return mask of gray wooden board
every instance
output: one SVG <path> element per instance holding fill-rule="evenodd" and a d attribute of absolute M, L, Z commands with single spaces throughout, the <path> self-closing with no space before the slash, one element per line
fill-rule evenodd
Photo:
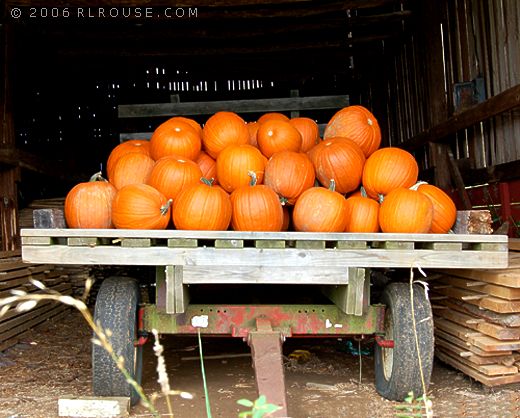
<path fill-rule="evenodd" d="M 422 250 L 379 250 L 375 249 L 359 250 L 343 250 L 331 249 L 311 250 L 288 248 L 284 249 L 230 248 L 223 249 L 213 248 L 178 248 L 158 247 L 126 248 L 111 246 L 87 247 L 72 247 L 56 245 L 42 246 L 38 245 L 32 246 L 24 245 L 22 249 L 24 261 L 34 263 L 76 264 L 136 265 L 140 265 L 235 266 L 302 267 L 328 267 L 332 265 L 336 267 L 384 267 L 407 268 L 413 267 L 432 268 L 499 268 L 507 266 L 507 252 L 489 251 L 467 251 L 454 253 L 450 251 Z"/>
<path fill-rule="evenodd" d="M 183 284 L 190 284 L 212 283 L 243 284 L 251 283 L 272 284 L 322 284 L 333 285 L 348 284 L 348 270 L 345 268 L 327 267 L 308 267 L 304 268 L 294 267 L 290 269 L 276 267 L 252 266 L 209 266 L 205 267 L 193 266 L 184 266 L 183 271 Z"/>

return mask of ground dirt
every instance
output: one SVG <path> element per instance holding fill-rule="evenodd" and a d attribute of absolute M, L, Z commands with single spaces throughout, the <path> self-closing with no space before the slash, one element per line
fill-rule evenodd
<path fill-rule="evenodd" d="M 50 323 L 28 335 L 22 343 L 0 354 L 0 417 L 19 417 L 50 418 L 58 416 L 57 400 L 62 396 L 91 396 L 90 340 L 91 334 L 79 314 L 72 312 L 58 322 Z M 352 347 L 357 348 L 359 343 L 348 340 L 326 339 L 289 339 L 283 347 L 286 357 L 296 349 L 308 350 L 312 356 L 305 363 L 287 359 L 285 371 L 289 416 L 293 418 L 395 417 L 399 403 L 387 401 L 378 395 L 373 384 L 373 357 L 370 353 L 361 355 L 361 380 L 360 384 L 360 356 L 352 354 Z M 520 417 L 520 393 L 518 385 L 491 389 L 485 387 L 446 365 L 436 361 L 429 395 L 433 402 L 434 416 L 442 417 Z M 246 344 L 240 340 L 228 338 L 203 339 L 204 354 L 208 356 L 238 354 L 243 356 L 205 360 L 212 417 L 236 418 L 239 412 L 246 409 L 235 402 L 241 398 L 256 400 L 254 373 Z M 197 338 L 164 336 L 160 339 L 165 347 L 165 358 L 172 388 L 193 394 L 193 400 L 176 397 L 172 398 L 174 416 L 180 418 L 201 418 L 206 416 L 200 365 L 198 358 Z M 155 370 L 156 363 L 151 343 L 145 345 L 143 386 L 147 395 L 160 391 Z M 143 406 L 132 408 L 131 417 L 147 417 L 151 416 Z M 167 417 L 164 399 L 158 399 L 157 406 Z M 370 344 L 362 344 L 363 350 L 370 349 Z"/>

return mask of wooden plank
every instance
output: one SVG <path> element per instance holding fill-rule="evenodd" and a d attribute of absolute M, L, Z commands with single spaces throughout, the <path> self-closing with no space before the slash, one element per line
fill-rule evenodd
<path fill-rule="evenodd" d="M 169 265 L 165 267 L 166 291 L 166 313 L 172 314 L 177 313 L 184 313 L 189 303 L 188 287 L 183 284 L 183 266 L 177 265 Z"/>
<path fill-rule="evenodd" d="M 440 272 L 447 274 L 468 279 L 478 280 L 479 281 L 502 286 L 514 288 L 520 288 L 520 270 L 510 269 L 484 270 L 470 269 L 444 269 Z"/>
<path fill-rule="evenodd" d="M 376 248 L 386 249 L 391 250 L 413 250 L 414 248 L 414 242 L 404 241 L 397 242 L 390 241 L 386 242 L 378 242 L 374 243 L 373 247 Z"/>
<path fill-rule="evenodd" d="M 469 290 L 452 287 L 435 288 L 434 286 L 435 291 L 443 295 L 453 297 L 482 308 L 488 309 L 494 312 L 501 313 L 520 313 L 520 301 L 511 301 L 487 295 Z"/>
<path fill-rule="evenodd" d="M 322 292 L 344 313 L 359 316 L 363 314 L 365 290 L 365 280 L 370 280 L 366 277 L 368 273 L 366 269 L 362 268 L 348 268 L 348 285 L 328 286 L 322 288 Z"/>
<path fill-rule="evenodd" d="M 439 250 L 452 251 L 456 252 L 458 251 L 462 251 L 462 243 L 454 242 L 435 242 L 431 243 L 427 243 L 423 244 L 423 248 L 426 249 Z"/>
<path fill-rule="evenodd" d="M 130 397 L 84 397 L 76 398 L 68 397 L 58 399 L 58 415 L 61 417 L 128 417 L 130 408 Z"/>
<path fill-rule="evenodd" d="M 255 247 L 258 248 L 285 248 L 286 246 L 286 241 L 284 240 L 259 240 L 255 241 Z"/>
<path fill-rule="evenodd" d="M 362 241 L 338 241 L 336 244 L 336 248 L 339 249 L 364 249 L 368 248 L 367 243 L 368 242 Z"/>
<path fill-rule="evenodd" d="M 326 245 L 325 241 L 321 241 L 315 240 L 317 241 L 296 241 L 295 246 L 295 248 L 302 249 L 316 249 L 318 250 L 327 248 L 326 247 Z"/>
<path fill-rule="evenodd" d="M 281 249 L 235 248 L 224 249 L 212 248 L 170 248 L 164 247 L 136 248 L 131 251 L 127 248 L 107 246 L 83 247 L 24 245 L 23 250 L 24 261 L 35 263 L 72 264 L 143 265 L 164 265 L 169 264 L 207 266 L 215 265 L 246 266 L 295 267 L 307 266 L 326 267 L 332 265 L 339 267 L 395 267 L 408 268 L 412 266 L 420 266 L 424 268 L 468 267 L 485 268 L 501 267 L 507 265 L 507 254 L 493 251 L 466 251 L 456 255 L 450 251 L 416 250 L 380 250 L 372 249 L 362 250 L 312 249 L 308 250 L 291 248 Z"/>
<path fill-rule="evenodd" d="M 128 248 L 136 248 L 147 247 L 151 247 L 151 239 L 149 238 L 125 238 L 121 240 L 121 247 Z"/>
<path fill-rule="evenodd" d="M 461 363 L 474 369 L 480 373 L 487 376 L 496 376 L 513 375 L 518 374 L 518 368 L 515 366 L 507 366 L 499 364 L 477 364 L 471 361 L 465 357 L 458 356 L 457 361 Z M 438 347 L 437 352 L 440 352 L 452 356 L 455 354 L 443 347 Z"/>
<path fill-rule="evenodd" d="M 448 351 L 451 355 L 464 358 L 468 361 L 476 365 L 483 365 L 504 364 L 500 362 L 510 363 L 512 361 L 514 364 L 515 357 L 511 355 L 508 356 L 506 355 L 483 357 L 475 354 L 470 351 L 465 350 L 441 338 L 436 337 L 435 342 L 435 347 L 440 347 L 444 350 Z"/>
<path fill-rule="evenodd" d="M 168 240 L 168 247 L 173 247 L 190 248 L 194 248 L 198 246 L 198 240 L 193 238 L 171 238 L 169 239 Z"/>
<path fill-rule="evenodd" d="M 314 284 L 333 285 L 348 284 L 348 268 L 324 267 L 308 267 L 302 268 L 294 267 L 290 269 L 275 267 L 259 267 L 241 266 L 233 267 L 216 265 L 204 267 L 192 266 L 184 266 L 183 273 L 183 284 L 245 284 L 250 283 L 273 284 Z"/>
<path fill-rule="evenodd" d="M 506 327 L 520 327 L 520 314 L 500 314 L 486 309 L 482 309 L 476 306 L 460 301 L 453 299 L 449 299 L 439 302 L 450 308 L 461 312 L 470 314 L 477 317 L 482 318 L 489 322 L 497 324 Z"/>
<path fill-rule="evenodd" d="M 520 239 L 518 238 L 509 238 L 509 241 L 508 246 L 510 250 L 515 251 L 520 251 Z"/>
<path fill-rule="evenodd" d="M 520 105 L 520 85 L 516 85 L 504 91 L 491 97 L 485 101 L 455 115 L 415 136 L 403 142 L 399 146 L 408 150 L 414 150 L 425 145 L 429 142 L 440 142 L 445 141 L 448 136 L 455 133 L 460 130 L 470 127 L 478 123 L 489 119 L 497 115 L 499 115 Z"/>
<path fill-rule="evenodd" d="M 440 338 L 451 343 L 451 344 L 460 348 L 460 349 L 469 351 L 481 357 L 489 357 L 508 356 L 512 356 L 513 351 L 509 350 L 499 351 L 485 351 L 463 340 L 456 336 L 442 330 L 436 327 L 435 332 L 435 337 Z"/>
<path fill-rule="evenodd" d="M 486 283 L 470 279 L 460 278 L 453 276 L 447 276 L 436 280 L 436 284 L 438 282 L 452 285 L 461 288 L 470 288 L 475 291 L 480 292 L 508 300 L 520 300 L 520 288 L 514 288 Z"/>
<path fill-rule="evenodd" d="M 69 237 L 71 238 L 67 238 L 67 245 L 72 246 L 93 246 L 97 245 L 98 241 L 99 240 L 95 237 Z"/>
<path fill-rule="evenodd" d="M 214 244 L 215 248 L 243 248 L 244 244 L 244 241 L 239 239 L 216 239 Z"/>
<path fill-rule="evenodd" d="M 208 115 L 216 113 L 220 111 L 230 111 L 240 113 L 256 113 L 301 110 L 332 109 L 339 109 L 349 105 L 349 96 L 311 96 L 309 97 L 300 97 L 246 100 L 234 100 L 224 101 L 202 102 L 169 103 L 147 104 L 120 105 L 118 108 L 118 118 L 127 118 L 154 117 L 193 115 Z"/>

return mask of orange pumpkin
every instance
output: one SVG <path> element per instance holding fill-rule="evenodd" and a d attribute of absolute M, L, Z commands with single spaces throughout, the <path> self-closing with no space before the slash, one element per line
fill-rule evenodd
<path fill-rule="evenodd" d="M 118 159 L 123 155 L 133 152 L 142 153 L 150 156 L 150 142 L 147 140 L 137 140 L 129 140 L 121 143 L 114 147 L 110 153 L 107 162 L 106 169 L 107 177 L 110 178 L 113 176 L 113 169 Z"/>
<path fill-rule="evenodd" d="M 182 190 L 190 185 L 197 184 L 202 176 L 202 172 L 198 164 L 192 161 L 173 156 L 169 156 L 159 159 L 154 165 L 147 183 L 162 193 L 168 199 L 175 199 Z"/>
<path fill-rule="evenodd" d="M 384 198 L 380 206 L 379 217 L 379 222 L 382 232 L 389 233 L 428 233 L 431 227 L 433 216 L 433 205 L 430 199 L 426 195 L 414 190 L 402 187 L 399 187 L 389 192 Z"/>
<path fill-rule="evenodd" d="M 300 133 L 302 137 L 302 143 L 300 151 L 303 152 L 307 152 L 313 147 L 320 142 L 319 129 L 317 123 L 313 120 L 309 118 L 305 117 L 299 117 L 297 118 L 293 118 L 289 121 Z"/>
<path fill-rule="evenodd" d="M 216 167 L 216 161 L 205 152 L 201 151 L 195 162 L 198 164 L 202 172 L 203 177 L 207 179 L 213 179 L 213 183 L 214 185 L 218 184 L 218 181 Z"/>
<path fill-rule="evenodd" d="M 367 159 L 363 170 L 362 183 L 367 193 L 371 197 L 377 197 L 381 195 L 385 196 L 391 191 L 399 187 L 409 188 L 417 182 L 418 172 L 419 172 L 418 165 L 413 155 L 406 151 L 399 148 L 389 147 L 377 150 Z"/>
<path fill-rule="evenodd" d="M 202 139 L 206 151 L 212 158 L 216 159 L 219 153 L 225 148 L 230 145 L 249 144 L 249 131 L 243 119 L 235 113 L 222 111 L 216 113 L 209 118 L 204 126 Z"/>
<path fill-rule="evenodd" d="M 452 199 L 441 189 L 433 185 L 427 184 L 419 184 L 416 190 L 421 193 L 425 194 L 431 201 L 433 205 L 433 216 L 431 228 L 429 232 L 434 233 L 448 233 L 456 221 L 457 211 L 456 207 Z"/>
<path fill-rule="evenodd" d="M 285 115 L 281 113 L 277 112 L 269 112 L 260 116 L 257 121 L 260 124 L 270 120 L 274 120 L 289 121 L 289 118 Z"/>
<path fill-rule="evenodd" d="M 155 162 L 150 156 L 140 153 L 129 153 L 120 157 L 115 164 L 109 181 L 118 189 L 130 184 L 142 184 L 147 182 L 154 166 Z"/>
<path fill-rule="evenodd" d="M 345 232 L 373 233 L 379 231 L 379 203 L 375 200 L 368 197 L 367 196 L 363 189 L 361 189 L 360 194 L 355 196 L 351 196 L 345 200 L 346 220 L 346 225 Z"/>
<path fill-rule="evenodd" d="M 302 143 L 302 137 L 298 130 L 288 122 L 274 119 L 271 119 L 261 124 L 258 130 L 257 135 L 258 146 L 262 153 L 269 159 L 274 153 L 282 151 L 293 151 L 297 152 L 300 150 Z"/>
<path fill-rule="evenodd" d="M 296 231 L 311 232 L 344 232 L 346 224 L 344 197 L 334 190 L 334 180 L 332 180 L 328 189 L 323 187 L 313 187 L 303 192 L 296 202 L 293 209 L 292 220 Z"/>
<path fill-rule="evenodd" d="M 142 184 L 132 184 L 121 188 L 117 193 L 113 201 L 112 210 L 112 219 L 115 226 L 120 229 L 166 229 L 170 220 L 171 212 L 171 200 L 169 200 L 161 193 L 150 185 Z"/>
<path fill-rule="evenodd" d="M 163 123 L 156 128 L 150 140 L 150 152 L 153 159 L 157 160 L 163 157 L 173 155 L 192 160 L 197 158 L 201 150 L 201 139 L 200 134 L 195 127 L 180 118 L 176 117 Z"/>
<path fill-rule="evenodd" d="M 327 125 L 324 134 L 324 139 L 335 137 L 346 137 L 356 142 L 362 149 L 366 157 L 369 157 L 373 152 L 379 148 L 381 141 L 381 131 L 378 122 L 372 113 L 364 107 L 359 105 L 355 105 L 346 107 L 338 111 L 331 119 Z"/>
<path fill-rule="evenodd" d="M 64 211 L 65 219 L 69 228 L 86 228 L 84 229 L 99 228 L 104 229 L 113 228 L 111 216 L 112 208 L 112 203 L 117 191 L 115 187 L 101 176 L 101 171 L 92 176 L 89 182 L 80 183 L 74 186 L 68 193 L 65 200 Z"/>
<path fill-rule="evenodd" d="M 264 184 L 271 188 L 290 205 L 294 204 L 299 196 L 306 190 L 314 186 L 315 176 L 314 166 L 306 154 L 292 151 L 283 151 L 274 154 L 268 161 L 265 168 Z"/>
<path fill-rule="evenodd" d="M 231 201 L 229 195 L 220 187 L 212 185 L 212 181 L 202 178 L 202 182 L 186 188 L 180 192 L 176 199 L 172 214 L 174 224 L 177 229 L 188 230 L 227 230 L 230 224 L 232 211 Z"/>
<path fill-rule="evenodd" d="M 174 117 L 173 117 L 168 120 L 169 122 L 180 121 L 188 124 L 198 133 L 201 138 L 202 136 L 202 128 L 200 124 L 193 119 L 180 116 L 176 116 Z"/>
<path fill-rule="evenodd" d="M 255 147 L 258 147 L 257 138 L 257 132 L 260 125 L 256 122 L 250 122 L 245 126 L 247 126 L 249 133 L 249 144 Z"/>
<path fill-rule="evenodd" d="M 339 140 L 325 140 L 319 144 L 319 148 L 315 150 L 314 161 L 316 172 L 316 176 L 321 184 L 325 186 L 329 184 L 331 179 L 335 179 L 336 191 L 343 194 L 357 189 L 360 185 L 365 162 L 365 158 L 358 144 L 346 138 Z"/>
<path fill-rule="evenodd" d="M 256 176 L 258 184 L 263 182 L 265 166 L 267 161 L 258 149 L 250 145 L 231 145 L 222 151 L 217 158 L 216 164 L 217 176 L 219 180 L 219 184 L 227 191 L 231 193 L 240 186 L 247 186 L 250 182 L 249 172 L 254 172 Z"/>
<path fill-rule="evenodd" d="M 250 172 L 251 180 L 251 184 L 237 188 L 231 195 L 232 211 L 232 219 L 231 223 L 234 230 L 241 231 L 281 231 L 283 224 L 283 211 L 282 206 L 276 193 L 271 189 L 264 185 L 257 185 L 255 172 Z"/>

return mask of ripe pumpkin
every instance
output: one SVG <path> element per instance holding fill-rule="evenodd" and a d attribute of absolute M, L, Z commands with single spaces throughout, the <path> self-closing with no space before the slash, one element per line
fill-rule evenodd
<path fill-rule="evenodd" d="M 227 191 L 231 193 L 236 189 L 242 186 L 247 186 L 250 182 L 249 172 L 255 172 L 258 185 L 263 182 L 265 167 L 267 160 L 256 147 L 245 145 L 232 145 L 223 150 L 219 155 L 216 162 L 217 176 L 219 180 L 219 184 Z"/>
<path fill-rule="evenodd" d="M 347 137 L 358 143 L 367 158 L 375 151 L 379 148 L 381 141 L 381 131 L 378 122 L 372 113 L 365 107 L 358 105 L 348 106 L 338 111 L 330 120 L 325 129 L 324 135 L 324 139 L 335 137 Z"/>
<path fill-rule="evenodd" d="M 150 156 L 150 142 L 147 140 L 137 140 L 129 140 L 121 143 L 114 147 L 110 153 L 107 162 L 106 169 L 107 177 L 111 178 L 113 174 L 113 169 L 118 159 L 123 155 L 133 152 L 142 153 Z"/>
<path fill-rule="evenodd" d="M 269 112 L 260 116 L 257 121 L 260 124 L 270 120 L 274 120 L 289 121 L 289 118 L 285 115 L 281 113 L 277 112 Z"/>
<path fill-rule="evenodd" d="M 121 188 L 117 193 L 113 201 L 112 210 L 112 219 L 115 226 L 120 229 L 166 229 L 170 220 L 171 212 L 171 205 L 172 201 L 167 199 L 164 195 L 150 185 L 144 184 L 132 184 Z"/>
<path fill-rule="evenodd" d="M 195 162 L 198 164 L 202 172 L 202 176 L 207 179 L 213 179 L 213 183 L 214 185 L 218 184 L 218 181 L 216 167 L 216 161 L 205 152 L 201 151 Z"/>
<path fill-rule="evenodd" d="M 206 151 L 212 158 L 216 159 L 219 153 L 225 148 L 230 145 L 249 144 L 249 131 L 243 119 L 235 113 L 222 111 L 216 113 L 209 118 L 204 126 L 202 139 Z"/>
<path fill-rule="evenodd" d="M 433 216 L 433 205 L 430 199 L 424 194 L 417 191 L 402 187 L 399 187 L 389 192 L 384 198 L 380 206 L 379 217 L 379 223 L 382 231 L 386 233 L 428 233 L 431 227 Z"/>
<path fill-rule="evenodd" d="M 301 149 L 302 141 L 302 137 L 299 131 L 287 121 L 272 119 L 262 123 L 261 124 L 257 133 L 258 146 L 262 153 L 269 159 L 274 153 L 282 151 L 293 151 L 297 152 Z"/>
<path fill-rule="evenodd" d="M 365 161 L 365 157 L 358 144 L 346 138 L 340 140 L 325 140 L 319 144 L 319 148 L 314 152 L 314 160 L 316 175 L 320 183 L 324 186 L 328 185 L 331 179 L 335 179 L 336 191 L 343 194 L 357 189 L 360 185 Z"/>
<path fill-rule="evenodd" d="M 249 133 L 249 144 L 255 147 L 258 147 L 257 136 L 257 132 L 260 125 L 258 122 L 250 122 L 245 126 L 247 126 Z"/>
<path fill-rule="evenodd" d="M 183 159 L 175 156 L 168 156 L 160 159 L 154 165 L 147 183 L 162 193 L 168 199 L 175 199 L 184 188 L 194 184 L 197 184 L 202 176 L 202 172 L 198 164 L 190 160 Z"/>
<path fill-rule="evenodd" d="M 129 153 L 120 157 L 115 164 L 109 181 L 118 189 L 130 184 L 142 184 L 147 182 L 154 166 L 155 162 L 150 156 L 140 153 Z"/>
<path fill-rule="evenodd" d="M 150 152 L 153 159 L 158 160 L 163 157 L 173 155 L 192 160 L 197 158 L 201 150 L 201 140 L 200 133 L 191 124 L 176 117 L 168 120 L 155 129 L 150 141 Z"/>
<path fill-rule="evenodd" d="M 386 195 L 391 191 L 399 187 L 409 188 L 417 182 L 418 172 L 419 172 L 418 165 L 413 155 L 406 151 L 399 148 L 388 147 L 377 150 L 366 160 L 363 172 L 362 180 L 363 186 L 370 197 L 377 197 L 381 195 Z"/>
<path fill-rule="evenodd" d="M 180 121 L 188 124 L 198 133 L 201 138 L 202 136 L 202 128 L 200 124 L 193 119 L 180 116 L 176 116 L 171 118 L 167 121 L 173 122 L 176 121 Z"/>
<path fill-rule="evenodd" d="M 111 219 L 112 203 L 117 191 L 115 187 L 101 176 L 101 172 L 93 175 L 88 182 L 79 183 L 72 188 L 68 193 L 65 200 L 64 211 L 65 219 L 69 228 L 83 228 L 87 229 L 96 228 L 106 229 L 114 227 Z"/>
<path fill-rule="evenodd" d="M 296 202 L 293 210 L 292 219 L 296 231 L 311 232 L 344 232 L 346 224 L 344 197 L 339 193 L 334 191 L 335 185 L 334 180 L 331 180 L 329 188 L 319 187 L 313 187 L 303 192 Z"/>
<path fill-rule="evenodd" d="M 186 188 L 180 192 L 176 199 L 172 214 L 174 224 L 177 229 L 188 230 L 227 230 L 231 220 L 232 208 L 229 195 L 220 187 L 212 185 L 213 181 L 202 178 L 202 182 Z"/>
<path fill-rule="evenodd" d="M 375 200 L 368 197 L 362 188 L 359 195 L 351 196 L 345 200 L 346 215 L 346 223 L 345 232 L 373 233 L 379 231 L 379 203 Z"/>
<path fill-rule="evenodd" d="M 429 232 L 434 233 L 448 233 L 456 221 L 457 211 L 456 207 L 452 199 L 441 189 L 433 185 L 423 183 L 418 185 L 416 189 L 417 191 L 426 195 L 431 201 L 433 205 L 433 216 L 431 228 Z"/>
<path fill-rule="evenodd" d="M 237 188 L 231 195 L 232 211 L 232 218 L 231 223 L 234 230 L 241 231 L 281 231 L 283 224 L 283 211 L 282 206 L 277 195 L 273 190 L 266 186 L 256 184 L 256 176 L 254 172 L 250 172 L 251 180 L 251 184 Z"/>
<path fill-rule="evenodd" d="M 271 188 L 290 205 L 294 205 L 298 197 L 306 190 L 314 186 L 315 176 L 314 166 L 306 154 L 298 152 L 288 151 L 283 151 L 274 154 L 268 161 L 265 168 L 264 184 Z"/>
<path fill-rule="evenodd" d="M 303 152 L 307 152 L 313 147 L 320 141 L 319 133 L 319 129 L 317 123 L 313 120 L 309 118 L 305 117 L 296 117 L 298 118 L 293 118 L 289 121 L 300 133 L 302 137 L 302 143 L 300 151 Z"/>

